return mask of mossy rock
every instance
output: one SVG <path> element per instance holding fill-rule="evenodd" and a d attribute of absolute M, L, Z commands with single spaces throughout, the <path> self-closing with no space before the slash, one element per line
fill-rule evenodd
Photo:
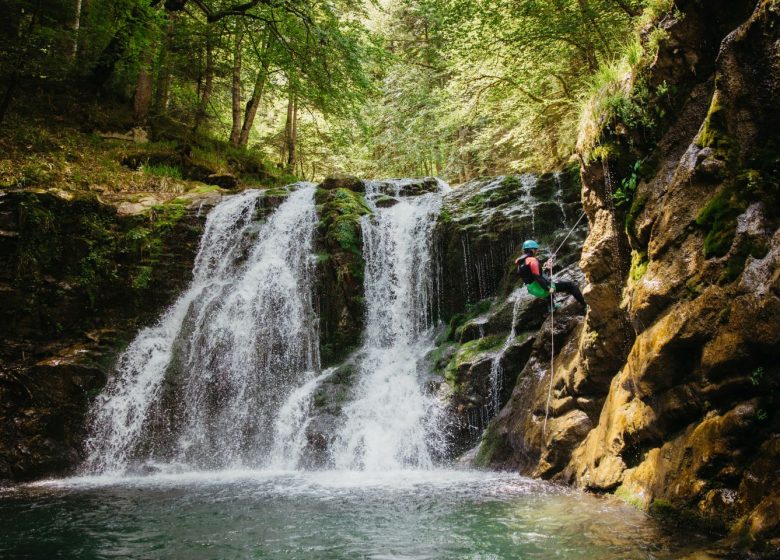
<path fill-rule="evenodd" d="M 365 185 L 363 181 L 351 175 L 343 174 L 337 174 L 326 178 L 318 187 L 325 190 L 346 189 L 358 193 L 365 193 Z"/>
<path fill-rule="evenodd" d="M 506 337 L 499 335 L 492 336 L 470 341 L 462 344 L 445 368 L 443 374 L 449 385 L 457 392 L 462 388 L 464 367 L 478 360 L 481 356 L 497 349 L 502 345 Z"/>
<path fill-rule="evenodd" d="M 316 249 L 318 264 L 318 282 L 317 289 L 320 311 L 321 354 L 324 365 L 337 363 L 359 345 L 365 312 L 363 292 L 364 263 L 362 251 L 361 219 L 372 212 L 362 194 L 340 186 L 329 191 L 318 187 L 315 196 L 320 222 L 317 232 Z"/>
<path fill-rule="evenodd" d="M 483 434 L 473 463 L 476 468 L 487 468 L 496 463 L 505 460 L 512 452 L 511 448 L 506 441 L 500 434 L 496 424 L 492 422 Z"/>

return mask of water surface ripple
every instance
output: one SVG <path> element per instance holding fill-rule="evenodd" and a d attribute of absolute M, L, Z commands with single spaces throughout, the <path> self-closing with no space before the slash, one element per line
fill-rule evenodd
<path fill-rule="evenodd" d="M 155 559 L 496 559 L 655 559 L 680 558 L 705 541 L 703 536 L 676 534 L 640 512 L 622 504 L 507 473 L 438 470 L 406 471 L 374 473 L 342 471 L 302 472 L 236 471 L 173 473 L 121 478 L 101 476 L 48 481 L 5 489 L 0 494 L 0 558 Z"/>

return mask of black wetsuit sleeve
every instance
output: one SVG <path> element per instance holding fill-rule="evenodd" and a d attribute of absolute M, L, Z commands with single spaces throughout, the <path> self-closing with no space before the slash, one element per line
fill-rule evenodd
<path fill-rule="evenodd" d="M 549 289 L 550 288 L 550 284 L 548 280 L 544 276 L 538 275 L 533 275 L 533 279 L 541 286 L 545 289 Z"/>

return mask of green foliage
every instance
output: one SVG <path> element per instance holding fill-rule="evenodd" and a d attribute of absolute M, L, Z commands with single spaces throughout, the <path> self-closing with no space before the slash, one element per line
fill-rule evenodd
<path fill-rule="evenodd" d="M 632 29 L 673 9 L 671 1 L 563 0 L 555 3 L 502 0 L 390 0 L 378 4 L 354 0 L 308 0 L 300 2 L 166 2 L 94 0 L 80 4 L 61 0 L 15 0 L 8 4 L 0 31 L 0 51 L 10 54 L 0 62 L 0 83 L 18 83 L 17 75 L 44 86 L 69 80 L 124 104 L 122 118 L 90 110 L 89 125 L 99 130 L 127 130 L 134 124 L 151 125 L 155 138 L 175 137 L 179 144 L 168 149 L 218 173 L 232 170 L 247 183 L 274 186 L 280 173 L 313 179 L 344 169 L 364 175 L 442 175 L 456 182 L 480 175 L 559 167 L 574 151 L 578 122 L 585 122 L 594 131 L 580 136 L 595 147 L 604 120 L 616 115 L 624 121 L 651 124 L 656 116 L 634 98 L 632 75 L 664 37 L 661 29 L 652 30 L 646 45 L 626 39 Z M 228 140 L 233 119 L 242 119 L 252 98 L 260 100 L 247 147 L 210 146 L 203 136 Z M 175 162 L 154 162 L 146 171 L 147 178 L 178 179 Z M 21 179 L 23 185 L 41 185 L 53 178 L 44 166 L 31 166 Z M 89 184 L 91 175 L 77 180 Z"/>
<path fill-rule="evenodd" d="M 162 164 L 158 165 L 146 165 L 142 166 L 142 172 L 159 177 L 164 177 L 176 179 L 182 179 L 182 173 L 180 168 L 167 165 Z"/>
<path fill-rule="evenodd" d="M 706 259 L 726 254 L 732 244 L 735 235 L 737 218 L 745 209 L 745 204 L 736 197 L 732 188 L 723 188 L 705 205 L 696 218 L 696 223 L 709 229 L 704 240 L 704 253 Z"/>
<path fill-rule="evenodd" d="M 640 173 L 643 161 L 639 160 L 638 159 L 632 167 L 628 176 L 622 179 L 620 185 L 613 194 L 613 198 L 616 207 L 627 206 L 631 204 L 634 198 L 640 179 Z"/>

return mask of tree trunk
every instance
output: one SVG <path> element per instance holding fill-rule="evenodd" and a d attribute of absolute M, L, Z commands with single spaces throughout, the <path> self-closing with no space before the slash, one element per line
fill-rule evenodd
<path fill-rule="evenodd" d="M 295 151 L 297 135 L 297 98 L 292 89 L 289 94 L 287 115 L 286 128 L 286 139 L 287 157 L 286 168 L 289 173 L 293 173 L 296 160 L 296 156 Z"/>
<path fill-rule="evenodd" d="M 81 21 L 82 4 L 82 0 L 75 0 L 73 26 L 72 25 L 73 33 L 73 43 L 70 57 L 71 61 L 75 61 L 79 50 L 79 41 Z"/>
<path fill-rule="evenodd" d="M 243 34 L 243 29 L 237 29 L 235 38 L 232 81 L 231 91 L 232 103 L 232 126 L 230 136 L 230 142 L 232 146 L 240 146 L 241 128 L 241 67 L 242 63 L 241 56 L 241 50 Z"/>
<path fill-rule="evenodd" d="M 140 62 L 140 67 L 135 90 L 133 107 L 134 111 L 134 122 L 136 126 L 144 126 L 147 124 L 152 97 L 153 90 L 152 69 L 152 58 L 151 54 L 152 50 L 148 48 Z"/>
<path fill-rule="evenodd" d="M 2 123 L 7 113 L 19 82 L 21 75 L 19 68 L 24 64 L 27 48 L 23 47 L 18 51 L 14 66 L 14 70 L 9 74 L 5 91 L 0 99 L 0 124 Z M 17 35 L 19 45 L 26 45 L 29 37 L 37 24 L 39 13 L 40 3 L 38 3 L 32 13 L 29 24 L 25 33 L 20 29 L 21 19 L 18 12 L 10 14 L 5 14 L 6 21 L 4 27 L 6 27 L 11 35 Z"/>
<path fill-rule="evenodd" d="M 268 58 L 266 55 L 270 46 L 271 36 L 270 31 L 266 36 L 263 47 L 263 58 L 261 61 L 261 67 L 256 78 L 252 94 L 246 106 L 243 125 L 241 131 L 239 141 L 239 145 L 243 147 L 247 146 L 255 117 L 264 93 L 264 87 L 267 79 L 269 66 Z"/>
<path fill-rule="evenodd" d="M 206 63 L 204 81 L 200 102 L 196 115 L 193 129 L 197 130 L 205 119 L 213 88 L 213 73 L 214 67 L 213 52 L 211 43 L 207 41 L 206 48 Z"/>
<path fill-rule="evenodd" d="M 168 15 L 168 22 L 166 30 L 166 35 L 159 52 L 158 61 L 158 65 L 159 69 L 155 94 L 155 106 L 158 111 L 163 112 L 169 107 L 172 65 L 169 56 L 173 41 L 173 36 L 175 25 L 176 14 L 172 13 Z"/>
<path fill-rule="evenodd" d="M 89 13 L 91 0 L 81 0 L 81 6 L 79 20 L 79 29 L 76 48 L 77 48 L 76 55 L 76 60 L 84 58 L 87 53 L 89 46 L 88 37 L 90 29 L 85 29 L 85 22 Z"/>

